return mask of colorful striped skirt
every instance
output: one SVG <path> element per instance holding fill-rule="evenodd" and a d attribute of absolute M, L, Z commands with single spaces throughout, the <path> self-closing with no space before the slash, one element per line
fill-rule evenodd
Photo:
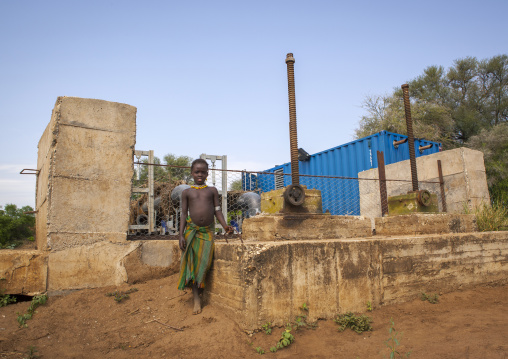
<path fill-rule="evenodd" d="M 194 224 L 191 220 L 190 215 L 187 218 L 187 224 L 184 232 L 184 236 L 186 241 L 186 247 L 184 252 L 182 253 L 178 289 L 182 290 L 187 287 L 197 284 L 198 288 L 204 288 L 204 283 L 207 272 L 211 266 L 214 249 L 213 233 L 214 229 L 214 225 L 201 227 Z"/>

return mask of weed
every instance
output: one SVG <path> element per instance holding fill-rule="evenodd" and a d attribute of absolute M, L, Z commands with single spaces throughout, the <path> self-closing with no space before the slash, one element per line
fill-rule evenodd
<path fill-rule="evenodd" d="M 11 303 L 15 303 L 16 302 L 16 298 L 8 294 L 4 294 L 4 291 L 1 287 L 0 289 L 0 307 L 2 307 L 6 306 Z M 6 278 L 2 277 L 0 280 L 6 280 Z"/>
<path fill-rule="evenodd" d="M 347 328 L 349 328 L 359 334 L 365 331 L 371 331 L 372 329 L 371 322 L 372 324 L 372 319 L 369 317 L 364 315 L 358 316 L 354 315 L 351 311 L 347 313 L 342 315 L 337 315 L 337 318 L 334 320 L 339 326 L 338 330 L 342 332 Z"/>
<path fill-rule="evenodd" d="M 256 347 L 255 349 L 257 353 L 261 355 L 265 354 L 265 351 L 260 347 Z"/>
<path fill-rule="evenodd" d="M 469 208 L 466 203 L 464 206 L 464 212 L 467 214 L 474 214 L 476 217 L 478 229 L 480 231 L 495 231 L 504 230 L 507 225 L 508 227 L 508 208 L 502 203 L 504 202 L 497 200 L 499 201 L 493 201 L 492 206 L 485 202 L 483 202 L 479 205 Z"/>
<path fill-rule="evenodd" d="M 27 327 L 26 321 L 32 319 L 32 318 L 36 311 L 35 310 L 37 307 L 46 303 L 48 298 L 47 295 L 43 294 L 45 295 L 37 295 L 33 297 L 30 305 L 28 309 L 26 314 L 21 314 L 18 312 L 17 322 L 18 320 L 19 327 Z"/>
<path fill-rule="evenodd" d="M 114 300 L 118 303 L 125 299 L 129 299 L 129 294 L 139 291 L 138 290 L 137 288 L 132 288 L 126 291 L 119 291 L 111 292 L 104 294 L 107 296 L 114 296 Z"/>
<path fill-rule="evenodd" d="M 367 311 L 371 312 L 373 311 L 373 307 L 371 301 L 369 301 L 366 303 L 367 307 Z"/>
<path fill-rule="evenodd" d="M 40 357 L 36 354 L 35 354 L 37 351 L 36 347 L 32 346 L 29 346 L 28 348 L 28 352 L 26 357 L 24 358 L 27 359 L 32 359 Z"/>
<path fill-rule="evenodd" d="M 316 322 L 308 323 L 307 320 L 307 315 L 305 314 L 301 314 L 296 316 L 295 321 L 295 325 L 294 329 L 298 330 L 298 329 L 303 327 L 307 328 L 314 329 L 317 327 L 317 320 Z M 309 311 L 309 306 L 305 303 L 303 303 L 303 304 L 300 308 L 304 313 Z"/>
<path fill-rule="evenodd" d="M 290 344 L 294 342 L 295 338 L 294 337 L 291 333 L 291 325 L 288 323 L 285 330 L 282 332 L 281 337 L 277 343 L 275 347 L 276 349 L 275 351 L 282 349 L 289 346 Z M 273 346 L 270 350 L 272 351 Z"/>
<path fill-rule="evenodd" d="M 272 332 L 272 326 L 270 322 L 265 323 L 262 327 L 262 328 L 264 331 L 266 335 L 270 335 Z"/>
<path fill-rule="evenodd" d="M 402 334 L 404 333 L 399 333 L 395 330 L 393 318 L 390 318 L 389 338 L 385 341 L 385 345 L 390 349 L 390 354 L 389 359 L 393 359 L 397 357 L 401 358 L 401 354 L 397 351 L 397 349 L 400 344 L 400 340 L 402 339 Z M 406 358 L 409 358 L 411 352 L 407 352 L 405 355 Z"/>
<path fill-rule="evenodd" d="M 430 295 L 425 294 L 427 293 L 422 292 L 421 295 L 421 300 L 423 301 L 427 301 L 432 304 L 435 304 L 439 302 L 439 298 L 438 294 Z"/>

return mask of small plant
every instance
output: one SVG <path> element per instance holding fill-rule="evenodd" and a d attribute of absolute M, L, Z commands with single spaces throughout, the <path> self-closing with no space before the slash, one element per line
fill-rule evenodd
<path fill-rule="evenodd" d="M 338 330 L 342 332 L 347 328 L 349 328 L 359 334 L 365 331 L 371 331 L 372 329 L 371 322 L 372 324 L 372 319 L 369 317 L 364 315 L 358 316 L 354 315 L 351 311 L 347 313 L 342 315 L 338 315 L 336 319 L 334 320 L 339 326 Z"/>
<path fill-rule="evenodd" d="M 307 320 L 307 315 L 305 314 L 301 314 L 296 316 L 294 325 L 296 326 L 293 328 L 297 330 L 303 327 L 307 328 L 314 329 L 317 327 L 317 321 L 312 323 L 308 323 Z M 309 310 L 309 306 L 305 303 L 303 303 L 303 304 L 300 308 L 302 312 L 308 312 Z"/>
<path fill-rule="evenodd" d="M 392 359 L 399 357 L 400 359 L 401 355 L 397 349 L 399 347 L 402 336 L 403 333 L 399 333 L 395 330 L 393 318 L 390 318 L 389 338 L 385 341 L 385 345 L 390 349 L 390 354 L 389 358 Z M 409 358 L 411 352 L 407 352 L 405 355 L 406 358 Z"/>
<path fill-rule="evenodd" d="M 371 312 L 373 311 L 373 307 L 371 301 L 369 301 L 366 303 L 367 307 L 367 311 Z"/>
<path fill-rule="evenodd" d="M 281 349 L 288 347 L 291 343 L 293 343 L 295 339 L 293 335 L 291 333 L 292 327 L 291 323 L 286 324 L 286 329 L 282 332 L 281 337 L 275 346 L 271 347 L 270 348 L 270 352 L 274 353 Z"/>
<path fill-rule="evenodd" d="M 24 358 L 27 359 L 32 359 L 40 357 L 36 354 L 35 354 L 37 351 L 36 347 L 32 346 L 29 346 L 28 348 L 28 352 L 26 357 Z"/>
<path fill-rule="evenodd" d="M 47 295 L 43 294 L 45 295 L 38 295 L 33 297 L 30 305 L 28 309 L 26 314 L 20 314 L 18 311 L 18 315 L 17 319 L 19 327 L 27 327 L 26 321 L 32 319 L 32 318 L 36 311 L 35 310 L 37 307 L 46 303 L 48 298 Z"/>
<path fill-rule="evenodd" d="M 111 292 L 104 294 L 107 296 L 114 296 L 114 300 L 118 303 L 124 300 L 129 298 L 129 294 L 139 291 L 138 290 L 137 288 L 132 288 L 126 291 L 119 291 Z"/>
<path fill-rule="evenodd" d="M 422 292 L 421 295 L 421 300 L 423 301 L 427 301 L 432 304 L 435 304 L 439 302 L 439 298 L 438 294 L 430 295 L 425 294 L 427 293 Z"/>
<path fill-rule="evenodd" d="M 11 303 L 15 303 L 16 301 L 16 297 L 14 297 L 8 294 L 4 294 L 4 291 L 1 287 L 0 290 L 0 307 L 2 307 L 6 306 Z M 6 278 L 2 277 L 0 280 L 6 280 Z"/>
<path fill-rule="evenodd" d="M 262 324 L 262 328 L 266 335 L 270 335 L 272 332 L 272 326 L 270 322 L 268 322 L 263 325 Z"/>
<path fill-rule="evenodd" d="M 257 353 L 261 355 L 265 354 L 265 351 L 260 347 L 256 347 L 255 349 Z"/>

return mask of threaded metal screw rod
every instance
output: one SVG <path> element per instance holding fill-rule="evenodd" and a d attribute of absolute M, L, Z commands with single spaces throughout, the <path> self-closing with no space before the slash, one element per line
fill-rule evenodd
<path fill-rule="evenodd" d="M 299 185 L 299 173 L 298 152 L 297 131 L 296 112 L 295 93 L 294 70 L 294 66 L 295 60 L 292 53 L 288 53 L 285 61 L 287 65 L 288 87 L 289 109 L 290 120 L 289 123 L 290 139 L 291 161 L 292 185 Z"/>
<path fill-rule="evenodd" d="M 413 133 L 411 113 L 409 95 L 409 85 L 404 83 L 401 87 L 403 91 L 403 97 L 405 112 L 408 140 L 409 152 L 413 191 L 418 191 L 418 180 L 416 163 L 414 143 L 414 137 Z"/>

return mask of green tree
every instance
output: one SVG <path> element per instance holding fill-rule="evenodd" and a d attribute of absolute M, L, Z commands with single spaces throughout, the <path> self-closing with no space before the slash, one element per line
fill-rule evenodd
<path fill-rule="evenodd" d="M 23 213 L 33 211 L 33 208 L 29 206 L 25 206 L 21 208 L 17 208 L 17 206 L 13 204 L 7 204 L 3 210 L 0 205 L 0 247 L 3 248 L 13 246 L 15 246 L 17 241 L 31 237 L 34 235 L 35 222 L 35 218 L 33 214 L 25 214 Z"/>
<path fill-rule="evenodd" d="M 230 184 L 230 191 L 241 191 L 242 189 L 242 181 L 243 180 L 239 179 L 234 181 Z"/>
<path fill-rule="evenodd" d="M 489 129 L 483 129 L 479 134 L 472 137 L 468 143 L 469 147 L 483 152 L 487 176 L 487 180 L 492 199 L 504 201 L 505 205 L 508 201 L 508 123 L 504 122 L 494 126 Z"/>
<path fill-rule="evenodd" d="M 480 61 L 473 57 L 468 57 L 456 60 L 451 68 L 446 71 L 442 66 L 430 66 L 424 70 L 422 75 L 408 82 L 410 89 L 413 124 L 415 136 L 430 140 L 442 142 L 445 149 L 463 145 L 473 136 L 479 134 L 481 130 L 508 121 L 508 55 L 500 55 Z M 391 95 L 371 96 L 365 99 L 363 106 L 367 113 L 361 119 L 356 134 L 357 138 L 363 137 L 382 130 L 386 130 L 406 134 L 405 121 L 401 88 L 395 88 Z"/>
<path fill-rule="evenodd" d="M 508 164 L 506 124 L 508 123 L 508 55 L 500 55 L 480 61 L 473 57 L 468 57 L 456 60 L 448 70 L 440 66 L 428 66 L 422 74 L 409 82 L 413 127 L 415 137 L 443 143 L 444 150 L 464 145 L 484 152 L 485 164 L 492 198 L 508 197 L 508 177 L 506 171 Z M 366 113 L 360 120 L 356 133 L 357 139 L 384 130 L 406 134 L 405 116 L 404 112 L 402 90 L 398 86 L 391 94 L 366 97 L 362 105 Z"/>
<path fill-rule="evenodd" d="M 190 181 L 191 177 L 189 168 L 192 162 L 192 158 L 187 156 L 176 156 L 173 154 L 168 154 L 163 157 L 164 163 L 161 162 L 160 158 L 154 156 L 154 181 L 165 182 L 183 180 L 186 182 Z M 149 165 L 144 165 L 142 163 L 140 170 L 139 181 L 137 178 L 135 173 L 135 182 L 138 185 L 142 185 L 147 182 Z M 141 162 L 145 164 L 148 164 L 148 159 L 144 158 Z"/>
<path fill-rule="evenodd" d="M 173 154 L 168 154 L 164 156 L 165 165 L 172 166 L 178 166 L 176 167 L 166 167 L 166 171 L 170 174 L 172 180 L 183 180 L 188 183 L 191 179 L 191 173 L 189 168 L 178 168 L 181 167 L 190 167 L 192 163 L 193 159 L 188 156 L 176 156 Z"/>

